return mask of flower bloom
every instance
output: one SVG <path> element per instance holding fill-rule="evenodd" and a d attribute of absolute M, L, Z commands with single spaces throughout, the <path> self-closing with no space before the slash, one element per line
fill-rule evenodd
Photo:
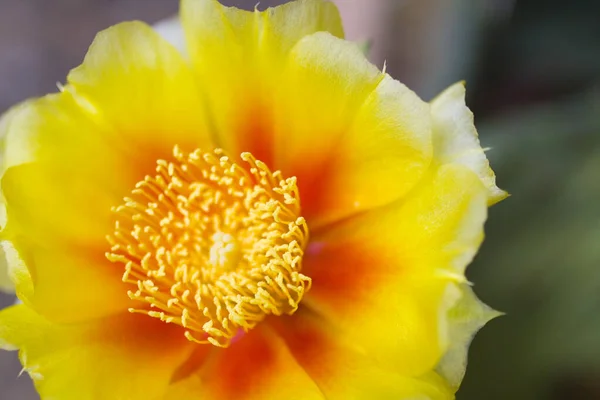
<path fill-rule="evenodd" d="M 463 376 L 469 337 L 494 314 L 476 299 L 463 276 L 482 239 L 487 207 L 503 198 L 478 140 L 471 113 L 465 106 L 463 84 L 452 86 L 429 104 L 366 60 L 356 45 L 346 41 L 335 5 L 321 0 L 301 0 L 262 12 L 248 12 L 222 6 L 215 0 L 182 0 L 180 15 L 186 42 L 183 52 L 142 22 L 128 22 L 111 27 L 97 36 L 81 66 L 71 71 L 59 93 L 29 101 L 7 112 L 0 124 L 5 150 L 1 180 L 7 215 L 1 234 L 20 304 L 0 312 L 0 347 L 20 350 L 21 359 L 43 399 L 415 399 L 452 399 Z"/>

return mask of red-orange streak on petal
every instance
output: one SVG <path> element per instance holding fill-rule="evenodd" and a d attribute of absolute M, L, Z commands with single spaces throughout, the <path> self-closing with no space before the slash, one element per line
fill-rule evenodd
<path fill-rule="evenodd" d="M 297 177 L 301 197 L 302 215 L 310 222 L 313 217 L 321 217 L 322 211 L 332 196 L 328 187 L 334 174 L 338 171 L 339 158 L 332 149 L 325 149 L 321 143 L 315 143 L 315 150 L 304 155 L 292 166 L 282 170 L 284 177 Z M 236 126 L 236 143 L 233 143 L 235 150 L 229 149 L 226 144 L 224 149 L 232 152 L 231 156 L 237 157 L 242 152 L 250 152 L 259 160 L 264 162 L 274 170 L 280 169 L 280 165 L 276 164 L 275 145 L 275 140 L 280 139 L 282 148 L 278 150 L 284 153 L 280 157 L 285 157 L 285 131 L 277 133 L 283 137 L 276 138 L 276 133 L 273 127 L 274 119 L 269 107 L 259 100 L 255 100 L 241 106 L 246 108 L 240 112 L 241 116 Z M 324 132 L 319 136 L 325 138 L 340 136 L 334 132 Z"/>
<path fill-rule="evenodd" d="M 211 378 L 206 380 L 206 384 L 210 386 L 209 392 L 219 396 L 219 400 L 237 399 L 243 394 L 252 393 L 257 383 L 274 377 L 279 372 L 274 369 L 276 359 L 275 348 L 268 343 L 268 337 L 264 336 L 259 328 L 258 328 L 243 336 L 237 343 L 226 349 L 219 349 L 213 353 L 214 357 L 205 364 L 201 373 L 204 377 Z"/>
<path fill-rule="evenodd" d="M 442 390 L 436 384 L 399 374 L 392 365 L 389 369 L 378 364 L 375 359 L 365 354 L 359 345 L 352 341 L 345 340 L 336 329 L 325 320 L 306 309 L 301 307 L 294 315 L 268 319 L 268 323 L 282 338 L 296 361 L 314 381 L 327 399 L 414 399 L 418 398 L 445 399 L 451 398 L 450 393 Z M 442 391 L 447 395 L 442 397 Z"/>
<path fill-rule="evenodd" d="M 300 164 L 293 166 L 289 173 L 283 172 L 287 176 L 297 176 L 299 191 L 301 198 L 302 215 L 306 218 L 310 226 L 312 221 L 319 217 L 324 206 L 328 195 L 330 195 L 328 187 L 336 170 L 336 160 L 333 153 L 327 156 L 330 158 L 324 158 L 321 154 L 307 154 L 302 159 Z"/>
<path fill-rule="evenodd" d="M 109 344 L 112 340 L 116 343 L 122 343 L 130 340 L 132 344 L 131 348 L 141 351 L 146 348 L 151 347 L 160 347 L 168 344 L 169 347 L 186 346 L 194 346 L 185 338 L 183 328 L 174 324 L 167 324 L 159 320 L 142 315 L 125 312 L 119 316 L 105 318 L 108 323 L 104 329 L 95 331 L 89 340 L 99 340 Z M 118 327 L 113 325 L 118 323 Z"/>
<path fill-rule="evenodd" d="M 354 308 L 356 304 L 372 297 L 382 285 L 389 283 L 389 277 L 393 274 L 395 280 L 402 272 L 397 265 L 390 265 L 377 253 L 377 249 L 364 243 L 351 241 L 347 242 L 333 243 L 327 242 L 321 243 L 317 241 L 309 245 L 304 257 L 303 272 L 312 279 L 312 288 L 305 298 L 309 305 L 311 298 L 317 298 L 320 303 L 324 303 L 336 310 L 342 311 Z"/>
<path fill-rule="evenodd" d="M 195 349 L 190 356 L 175 372 L 171 380 L 173 384 L 183 380 L 187 378 L 199 370 L 206 361 L 211 354 L 211 352 L 220 350 L 211 345 L 195 345 Z"/>
<path fill-rule="evenodd" d="M 244 117 L 240 120 L 239 133 L 238 152 L 251 152 L 255 158 L 271 166 L 273 165 L 274 137 L 274 132 L 272 126 L 272 115 L 268 108 L 257 104 L 252 104 L 243 112 Z M 239 156 L 239 154 L 233 154 L 230 156 Z"/>
<path fill-rule="evenodd" d="M 326 327 L 321 331 L 314 329 L 314 325 L 306 321 L 314 321 L 305 317 L 311 313 L 302 307 L 297 312 L 297 316 L 270 317 L 267 322 L 286 342 L 290 350 L 301 366 L 307 370 L 310 375 L 325 376 L 331 375 L 334 371 L 328 371 L 332 364 L 329 361 L 336 351 L 331 347 L 327 335 L 324 334 Z"/>

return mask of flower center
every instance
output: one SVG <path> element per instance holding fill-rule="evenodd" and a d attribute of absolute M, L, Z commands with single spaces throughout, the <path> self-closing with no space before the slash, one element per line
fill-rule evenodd
<path fill-rule="evenodd" d="M 144 314 L 186 327 L 185 335 L 191 341 L 227 347 L 237 332 L 250 330 L 268 315 L 294 314 L 305 292 L 310 289 L 311 279 L 300 273 L 304 248 L 308 239 L 308 230 L 305 220 L 300 215 L 299 195 L 295 177 L 283 179 L 280 171 L 273 172 L 249 153 L 242 153 L 242 164 L 233 163 L 220 149 L 209 152 L 184 153 L 176 146 L 174 150 L 174 162 L 158 160 L 155 177 L 147 176 L 137 184 L 130 197 L 125 198 L 123 204 L 114 208 L 115 230 L 108 238 L 111 248 L 106 256 L 110 261 L 123 264 L 125 269 L 123 281 L 133 286 L 128 292 L 130 298 L 139 303 L 129 311 Z"/>

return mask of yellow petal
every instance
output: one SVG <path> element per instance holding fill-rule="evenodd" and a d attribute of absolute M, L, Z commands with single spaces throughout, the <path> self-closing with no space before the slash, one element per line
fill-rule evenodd
<path fill-rule="evenodd" d="M 337 12 L 331 3 L 316 0 L 295 2 L 260 13 L 251 13 L 221 6 L 214 0 L 184 1 L 181 12 L 192 59 L 199 74 L 219 137 L 219 144 L 235 156 L 242 151 L 249 151 L 273 168 L 282 170 L 286 176 L 297 176 L 302 198 L 303 214 L 314 227 L 396 199 L 412 187 L 429 165 L 431 154 L 430 107 L 401 84 L 386 76 L 367 60 L 357 45 L 335 37 L 342 35 Z"/>
<path fill-rule="evenodd" d="M 392 369 L 381 368 L 369 357 L 364 355 L 358 344 L 344 341 L 343 336 L 338 336 L 334 327 L 302 308 L 291 317 L 281 317 L 270 322 L 285 341 L 295 359 L 315 382 L 328 400 L 366 399 L 406 399 L 453 400 L 453 391 L 445 384 L 444 380 L 432 373 L 419 377 L 411 377 L 398 374 Z"/>
<path fill-rule="evenodd" d="M 203 71 L 210 67 L 215 73 L 217 64 L 226 65 L 228 61 L 242 61 L 242 59 L 258 62 L 259 56 L 282 57 L 302 37 L 318 31 L 326 31 L 343 38 L 343 30 L 340 17 L 336 7 L 332 2 L 323 0 L 301 0 L 292 2 L 260 12 L 256 10 L 252 12 L 222 5 L 216 0 L 182 0 L 180 12 L 189 50 L 194 63 Z M 258 65 L 232 65 L 241 71 L 245 67 L 254 67 Z M 215 59 L 216 56 L 223 56 L 227 59 Z"/>
<path fill-rule="evenodd" d="M 3 233 L 5 238 L 22 234 L 41 244 L 69 242 L 76 246 L 105 245 L 104 236 L 111 225 L 109 219 L 110 207 L 122 198 L 138 178 L 139 171 L 131 171 L 123 154 L 113 148 L 108 138 L 112 131 L 93 122 L 77 104 L 69 93 L 60 93 L 24 103 L 11 117 L 7 128 L 5 165 L 6 170 L 2 178 L 3 193 L 6 201 L 8 221 Z"/>
<path fill-rule="evenodd" d="M 262 326 L 249 332 L 228 348 L 213 351 L 197 371 L 185 379 L 176 383 L 170 388 L 166 399 L 178 400 L 197 399 L 242 400 L 281 399 L 324 400 L 326 397 L 298 363 L 284 341 L 266 327 Z"/>
<path fill-rule="evenodd" d="M 449 348 L 437 367 L 436 370 L 448 383 L 454 390 L 458 390 L 465 373 L 467 362 L 468 348 L 475 333 L 489 321 L 501 314 L 482 303 L 476 296 L 472 289 L 467 284 L 461 284 L 461 290 L 462 294 L 460 299 L 450 310 L 448 315 L 449 331 Z"/>
<path fill-rule="evenodd" d="M 23 103 L 16 105 L 12 107 L 1 116 L 0 121 L 0 175 L 4 172 L 5 168 L 6 141 L 8 133 L 9 127 L 14 116 L 19 114 L 20 110 L 23 106 Z M 4 219 L 1 221 L 2 227 L 4 226 L 5 221 Z"/>
<path fill-rule="evenodd" d="M 13 240 L 17 249 L 8 241 L 3 244 L 10 267 L 10 275 L 15 283 L 18 296 L 24 303 L 49 320 L 69 323 L 89 320 L 126 311 L 130 302 L 121 279 L 124 272 L 106 260 L 101 250 L 95 254 L 88 252 L 77 253 L 77 249 L 63 247 L 63 252 L 51 247 L 45 247 L 31 242 L 22 237 L 18 237 Z"/>
<path fill-rule="evenodd" d="M 431 103 L 431 110 L 433 121 L 434 158 L 440 163 L 458 163 L 464 165 L 474 171 L 479 177 L 487 188 L 490 205 L 498 202 L 507 197 L 507 193 L 496 186 L 494 173 L 490 167 L 484 151 L 480 145 L 477 131 L 474 124 L 474 116 L 465 103 L 465 87 L 463 82 L 453 85 L 436 97 Z"/>
<path fill-rule="evenodd" d="M 299 184 L 303 214 L 313 229 L 324 219 L 339 216 L 348 212 L 348 201 L 354 197 L 356 188 L 350 185 L 340 194 L 339 202 L 328 198 L 337 187 L 329 187 L 340 175 L 347 176 L 353 172 L 347 170 L 356 166 L 345 165 L 341 153 L 347 150 L 342 143 L 344 134 L 348 133 L 348 147 L 361 153 L 356 157 L 360 159 L 363 151 L 370 152 L 372 148 L 353 147 L 362 137 L 350 133 L 354 119 L 367 99 L 376 89 L 384 76 L 374 65 L 370 64 L 355 44 L 341 40 L 327 33 L 323 32 L 305 37 L 293 48 L 287 59 L 286 68 L 277 93 L 277 101 L 273 108 L 275 135 L 275 168 L 282 170 L 286 176 L 296 176 Z M 365 137 L 371 132 L 364 132 Z"/>
<path fill-rule="evenodd" d="M 66 321 L 79 320 L 123 310 L 125 306 L 117 301 L 116 294 L 124 295 L 119 277 L 121 273 L 103 258 L 107 247 L 105 236 L 112 228 L 110 217 L 110 207 L 121 200 L 138 178 L 139 171 L 126 168 L 127 158 L 110 146 L 110 131 L 94 123 L 75 102 L 70 94 L 65 92 L 25 103 L 12 112 L 7 126 L 5 171 L 2 177 L 2 188 L 6 203 L 8 221 L 2 232 L 2 237 L 11 241 L 3 246 L 7 252 L 10 272 L 20 298 L 49 318 Z"/>
<path fill-rule="evenodd" d="M 14 289 L 18 298 L 22 301 L 26 301 L 33 296 L 33 282 L 29 270 L 25 264 L 12 243 L 8 241 L 2 241 L 1 245 L 2 251 L 6 258 L 7 271 L 8 277 L 14 285 Z"/>
<path fill-rule="evenodd" d="M 8 266 L 6 258 L 4 251 L 0 249 L 0 291 L 9 293 L 14 291 L 14 287 L 12 282 L 9 276 Z"/>
<path fill-rule="evenodd" d="M 69 321 L 104 315 L 125 308 L 114 301 L 117 293 L 125 294 L 117 276 L 123 273 L 105 260 L 104 254 L 108 247 L 105 234 L 112 232 L 111 207 L 118 204 L 146 174 L 154 172 L 157 159 L 170 157 L 175 143 L 185 148 L 211 147 L 204 125 L 198 91 L 190 69 L 179 52 L 143 23 L 123 23 L 100 33 L 94 42 L 83 64 L 71 72 L 68 85 L 63 92 L 24 103 L 7 114 L 0 123 L 1 134 L 6 134 L 6 158 L 3 164 L 2 190 L 6 200 L 8 220 L 1 237 L 12 241 L 28 264 L 29 271 L 25 273 L 20 262 L 14 269 L 14 275 L 23 278 L 19 291 L 37 311 L 52 319 Z M 52 296 L 52 285 L 59 283 L 63 289 L 60 295 Z"/>
<path fill-rule="evenodd" d="M 288 89 L 277 107 L 277 167 L 287 175 L 298 176 L 303 212 L 313 230 L 322 225 L 396 200 L 409 191 L 420 179 L 429 166 L 431 158 L 431 130 L 428 105 L 401 83 L 381 73 L 368 62 L 357 47 L 325 33 L 318 33 L 302 39 L 291 53 L 287 81 L 281 84 Z"/>
<path fill-rule="evenodd" d="M 460 295 L 455 283 L 463 281 L 464 268 L 471 260 L 483 238 L 483 224 L 486 217 L 486 191 L 475 174 L 461 165 L 445 165 L 427 177 L 405 200 L 345 221 L 314 237 L 305 254 L 303 273 L 312 278 L 312 289 L 306 295 L 303 303 L 330 320 L 348 342 L 352 342 L 376 360 L 404 375 L 419 376 L 435 366 L 445 351 L 448 343 L 447 312 Z"/>
<path fill-rule="evenodd" d="M 194 346 L 183 336 L 179 327 L 166 324 L 143 315 L 126 314 L 83 324 L 58 325 L 48 322 L 23 304 L 0 311 L 0 349 L 20 349 L 20 357 L 25 369 L 32 377 L 42 399 L 80 400 L 84 399 L 107 400 L 121 399 L 134 400 L 146 400 L 152 398 L 162 398 L 176 369 L 190 354 Z"/>
<path fill-rule="evenodd" d="M 14 292 L 14 284 L 10 278 L 7 258 L 4 250 L 0 246 L 0 291 L 3 292 L 10 293 Z M 0 194 L 0 227 L 4 227 L 6 222 L 6 210 L 4 204 L 4 200 Z"/>
<path fill-rule="evenodd" d="M 0 178 L 5 170 L 4 154 L 5 152 L 5 142 L 8 131 L 9 122 L 16 113 L 20 106 L 15 106 L 8 110 L 0 119 Z M 7 256 L 1 246 L 0 249 L 0 292 L 12 293 L 15 291 L 14 284 L 10 277 L 9 268 Z M 4 197 L 2 193 L 0 193 L 0 230 L 5 228 L 7 217 Z"/>
<path fill-rule="evenodd" d="M 6 256 L 4 251 L 0 246 L 0 291 L 9 293 L 14 292 L 14 285 L 10 278 L 8 264 Z M 2 197 L 0 193 L 0 228 L 4 227 L 6 223 L 6 208 L 5 208 L 3 196 Z"/>
<path fill-rule="evenodd" d="M 61 227 L 61 231 L 70 230 L 81 242 L 102 230 L 102 236 L 108 232 L 104 225 L 98 232 L 95 226 L 109 222 L 103 216 L 110 212 L 110 206 L 118 203 L 143 176 L 154 171 L 156 159 L 169 158 L 176 143 L 183 148 L 211 147 L 203 115 L 203 108 L 192 72 L 179 52 L 149 27 L 138 21 L 114 26 L 98 34 L 83 63 L 69 74 L 69 83 L 64 92 L 24 104 L 8 118 L 5 168 L 34 160 L 41 171 L 19 178 L 26 188 L 15 188 L 26 201 L 35 201 L 50 192 L 55 192 L 46 207 L 25 207 L 34 213 L 30 219 L 38 219 L 40 213 L 48 214 L 42 220 L 50 220 L 53 227 Z M 100 214 L 78 215 L 79 210 L 95 203 Z M 66 208 L 74 210 L 66 215 L 59 211 Z M 22 202 L 9 201 L 9 208 Z M 70 188 L 81 194 L 76 197 Z M 33 228 L 28 225 L 28 231 L 37 231 Z M 71 217 L 67 224 L 63 217 Z"/>
<path fill-rule="evenodd" d="M 340 18 L 336 8 L 332 3 L 321 0 L 304 0 L 292 2 L 261 12 L 250 12 L 223 6 L 216 0 L 182 0 L 180 13 L 190 55 L 200 80 L 207 104 L 210 109 L 219 144 L 235 157 L 244 151 L 250 151 L 259 159 L 271 166 L 272 140 L 272 125 L 273 91 L 279 86 L 285 57 L 294 44 L 304 36 L 319 31 L 328 31 L 338 36 L 343 36 Z"/>
<path fill-rule="evenodd" d="M 175 144 L 185 149 L 207 148 L 211 146 L 198 86 L 188 65 L 179 51 L 148 26 L 140 22 L 126 22 L 114 26 L 98 34 L 85 57 L 83 64 L 69 73 L 67 90 L 73 90 L 81 104 L 98 120 L 109 125 L 113 129 L 117 146 L 137 156 L 137 161 L 146 159 L 153 163 L 160 157 L 169 157 Z"/>

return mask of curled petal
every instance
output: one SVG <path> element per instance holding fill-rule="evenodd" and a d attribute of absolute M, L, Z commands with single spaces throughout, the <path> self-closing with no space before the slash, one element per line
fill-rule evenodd
<path fill-rule="evenodd" d="M 111 27 L 97 35 L 81 65 L 70 72 L 67 78 L 69 85 L 64 89 L 73 92 L 80 105 L 85 108 L 94 120 L 109 125 L 113 133 L 112 144 L 115 148 L 131 152 L 138 157 L 130 159 L 138 164 L 144 160 L 154 163 L 158 156 L 168 157 L 174 145 L 192 150 L 199 147 L 205 148 L 211 145 L 203 106 L 194 74 L 181 53 L 149 26 L 140 22 L 126 22 Z"/>
<path fill-rule="evenodd" d="M 0 348 L 11 350 L 19 348 L 21 361 L 33 380 L 42 398 L 47 399 L 79 400 L 84 399 L 111 400 L 116 399 L 147 400 L 150 393 L 158 399 L 165 393 L 175 370 L 191 353 L 193 345 L 183 337 L 178 327 L 138 315 L 126 314 L 79 324 L 61 325 L 49 322 L 24 305 L 16 305 L 0 311 Z"/>
<path fill-rule="evenodd" d="M 429 106 L 403 85 L 380 71 L 367 60 L 355 44 L 343 41 L 327 33 L 322 32 L 305 37 L 292 50 L 289 56 L 285 79 L 280 86 L 275 117 L 276 141 L 276 166 L 289 175 L 297 176 L 302 198 L 303 213 L 313 230 L 330 223 L 396 200 L 409 191 L 423 175 L 431 162 L 431 128 L 429 114 Z"/>
<path fill-rule="evenodd" d="M 0 250 L 0 291 L 9 293 L 14 291 L 14 287 L 12 282 L 9 276 L 8 264 L 7 263 L 6 256 L 2 250 Z"/>
<path fill-rule="evenodd" d="M 79 254 L 58 252 L 54 249 L 38 245 L 21 237 L 13 239 L 14 244 L 8 241 L 2 242 L 9 268 L 9 275 L 15 286 L 18 298 L 45 318 L 55 322 L 74 322 L 90 320 L 126 311 L 129 300 L 121 282 L 123 272 L 113 267 L 101 254 L 96 258 Z"/>
<path fill-rule="evenodd" d="M 474 124 L 474 116 L 465 103 L 465 88 L 464 83 L 460 82 L 448 88 L 434 99 L 431 103 L 431 110 L 433 121 L 433 132 L 434 158 L 440 163 L 458 163 L 466 166 L 474 171 L 482 181 L 488 190 L 489 204 L 494 204 L 509 196 L 506 192 L 496 186 L 494 173 L 490 167 L 484 151 L 480 145 L 477 131 Z"/>
<path fill-rule="evenodd" d="M 480 301 L 476 296 L 470 286 L 466 284 L 460 285 L 461 292 L 461 299 L 448 311 L 449 348 L 436 368 L 436 370 L 448 383 L 452 387 L 457 390 L 464 376 L 467 364 L 468 348 L 475 333 L 488 322 L 502 314 L 492 309 Z"/>

